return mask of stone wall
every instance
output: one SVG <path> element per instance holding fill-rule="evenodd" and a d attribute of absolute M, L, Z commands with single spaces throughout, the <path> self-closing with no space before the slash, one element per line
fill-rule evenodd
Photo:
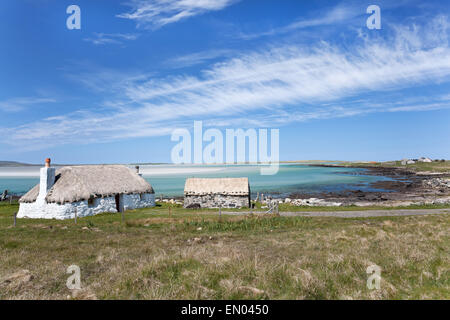
<path fill-rule="evenodd" d="M 81 217 L 90 216 L 106 212 L 113 213 L 117 213 L 115 198 L 113 195 L 113 197 L 95 198 L 90 205 L 87 200 L 64 204 L 46 203 L 45 200 L 38 201 L 31 203 L 21 203 L 17 217 L 20 218 L 34 218 L 57 219 L 73 219 L 75 216 L 75 209 L 77 213 L 77 217 Z M 122 195 L 120 201 L 121 209 L 128 210 L 139 208 L 150 207 L 155 206 L 155 199 L 154 194 L 147 193 L 140 195 L 138 194 Z"/>
<path fill-rule="evenodd" d="M 196 195 L 185 195 L 184 200 L 184 207 L 192 207 L 198 205 L 202 208 L 219 208 L 220 205 L 223 208 L 234 208 L 249 207 L 249 196 L 241 196 L 223 195 L 214 194 L 210 195 L 204 195 L 200 196 Z"/>
<path fill-rule="evenodd" d="M 146 193 L 144 194 L 127 194 L 121 195 L 121 201 L 120 199 L 121 209 L 124 210 L 130 210 L 140 208 L 151 207 L 155 206 L 155 194 Z"/>
<path fill-rule="evenodd" d="M 92 204 L 90 206 L 87 200 L 70 203 L 61 204 L 53 203 L 47 203 L 45 201 L 38 201 L 31 203 L 21 203 L 17 217 L 20 218 L 34 218 L 57 219 L 70 219 L 75 217 L 75 209 L 77 213 L 77 217 L 91 216 L 97 214 L 105 212 L 109 212 L 113 213 L 117 211 L 114 197 L 106 197 L 104 198 L 95 198 Z"/>

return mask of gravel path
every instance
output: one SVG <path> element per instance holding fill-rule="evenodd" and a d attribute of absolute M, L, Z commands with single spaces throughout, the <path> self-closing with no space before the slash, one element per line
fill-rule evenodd
<path fill-rule="evenodd" d="M 394 210 L 372 210 L 350 211 L 332 211 L 302 212 L 280 212 L 280 216 L 293 216 L 316 217 L 340 217 L 345 218 L 372 217 L 395 216 L 408 216 L 421 215 L 444 214 L 450 214 L 450 209 L 404 209 Z M 229 212 L 223 211 L 222 214 L 237 215 L 241 215 L 248 214 L 251 212 Z M 253 212 L 254 214 L 258 214 L 262 215 L 266 213 L 262 212 Z"/>

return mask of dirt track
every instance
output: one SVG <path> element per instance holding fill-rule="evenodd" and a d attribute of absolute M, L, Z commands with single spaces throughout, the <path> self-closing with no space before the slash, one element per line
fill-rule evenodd
<path fill-rule="evenodd" d="M 279 212 L 280 216 L 290 216 L 321 217 L 333 217 L 352 218 L 356 218 L 392 216 L 408 216 L 421 215 L 444 214 L 450 214 L 450 208 L 448 209 L 402 209 L 394 210 L 396 209 L 384 210 L 372 210 L 350 211 L 332 211 L 302 212 Z M 221 214 L 240 215 L 244 214 L 248 214 L 251 212 L 225 212 L 225 211 Z M 253 214 L 259 214 L 263 215 L 266 212 L 253 212 Z"/>

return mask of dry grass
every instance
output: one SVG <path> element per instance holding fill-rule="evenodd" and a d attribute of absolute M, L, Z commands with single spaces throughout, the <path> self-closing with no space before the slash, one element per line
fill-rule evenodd
<path fill-rule="evenodd" d="M 126 223 L 120 223 L 120 215 L 108 214 L 79 219 L 77 225 L 72 221 L 19 220 L 16 228 L 11 227 L 11 213 L 17 208 L 3 205 L 0 209 L 0 298 L 5 299 L 283 299 L 450 299 L 449 247 L 449 215 L 353 219 L 328 218 L 224 216 L 219 223 L 218 217 L 208 214 L 173 212 L 171 216 L 162 210 L 140 210 L 126 213 Z M 66 268 L 73 263 L 81 267 L 82 290 L 74 292 L 66 288 Z M 381 290 L 369 290 L 366 286 L 366 267 L 377 263 L 382 269 Z M 15 273 L 24 270 L 30 271 L 11 277 Z"/>

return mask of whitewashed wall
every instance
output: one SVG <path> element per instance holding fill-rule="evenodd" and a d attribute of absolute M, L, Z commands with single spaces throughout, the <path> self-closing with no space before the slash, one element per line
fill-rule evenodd
<path fill-rule="evenodd" d="M 140 208 L 151 207 L 155 206 L 155 195 L 153 194 L 146 193 L 141 195 L 139 194 L 130 194 L 126 195 L 126 194 L 122 195 L 120 200 L 121 210 L 130 210 Z"/>
<path fill-rule="evenodd" d="M 115 197 L 107 197 L 103 198 L 95 198 L 93 203 L 90 207 L 87 200 L 72 203 L 62 204 L 50 203 L 48 204 L 44 201 L 37 201 L 33 203 L 21 203 L 17 217 L 20 218 L 34 218 L 57 219 L 73 219 L 75 216 L 75 209 L 76 209 L 78 217 L 90 216 L 106 212 L 115 213 L 117 212 L 116 208 Z M 155 206 L 155 199 L 154 194 L 133 194 L 129 195 L 121 195 L 120 204 L 122 210 L 129 210 L 139 208 L 150 207 Z"/>
<path fill-rule="evenodd" d="M 33 203 L 21 203 L 17 217 L 20 218 L 34 218 L 57 219 L 67 219 L 75 217 L 75 208 L 79 217 L 89 216 L 105 212 L 117 212 L 116 208 L 115 199 L 114 197 L 108 197 L 104 198 L 95 198 L 93 205 L 89 207 L 88 201 L 80 201 L 72 203 L 61 204 L 41 202 L 38 201 Z"/>

